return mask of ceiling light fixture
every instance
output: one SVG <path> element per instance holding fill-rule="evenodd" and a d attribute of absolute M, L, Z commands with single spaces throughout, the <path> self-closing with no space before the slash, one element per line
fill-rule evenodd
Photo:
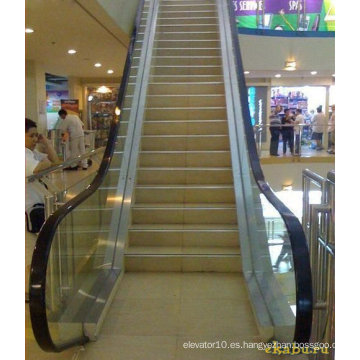
<path fill-rule="evenodd" d="M 335 74 L 332 74 L 333 77 L 335 77 Z"/>
<path fill-rule="evenodd" d="M 97 63 L 93 65 L 96 67 L 100 67 L 103 65 L 101 63 Z"/>
<path fill-rule="evenodd" d="M 113 74 L 115 72 L 111 69 L 110 69 L 106 72 L 109 74 Z"/>
<path fill-rule="evenodd" d="M 250 72 L 248 71 L 244 71 L 245 76 L 246 75 L 250 74 Z"/>
<path fill-rule="evenodd" d="M 77 51 L 75 49 L 71 49 L 67 51 L 69 52 L 67 53 L 71 54 L 75 54 Z"/>
<path fill-rule="evenodd" d="M 96 92 L 101 93 L 108 93 L 112 92 L 109 88 L 105 86 L 103 86 L 99 87 L 96 91 Z"/>
<path fill-rule="evenodd" d="M 276 74 L 275 77 L 277 78 L 281 78 L 282 75 L 280 74 Z"/>
<path fill-rule="evenodd" d="M 317 71 L 311 71 L 311 75 L 316 75 L 317 73 Z"/>
<path fill-rule="evenodd" d="M 289 60 L 291 61 L 286 61 L 285 64 L 284 70 L 289 71 L 295 71 L 296 69 L 296 61 L 294 60 Z"/>
<path fill-rule="evenodd" d="M 31 28 L 25 28 L 25 33 L 32 33 L 35 31 Z"/>

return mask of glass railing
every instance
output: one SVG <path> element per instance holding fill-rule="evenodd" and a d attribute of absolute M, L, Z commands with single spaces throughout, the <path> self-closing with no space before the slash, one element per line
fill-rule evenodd
<path fill-rule="evenodd" d="M 240 32 L 245 29 L 261 30 L 264 33 L 272 30 L 282 32 L 313 32 L 322 33 L 335 31 L 335 0 L 300 0 L 296 1 L 280 0 L 253 0 L 247 1 L 233 0 L 233 4 L 237 26 Z"/>
<path fill-rule="evenodd" d="M 140 67 L 132 66 L 133 60 L 141 50 L 143 41 L 137 36 L 140 23 L 147 20 L 148 14 L 143 10 L 145 1 L 140 1 L 125 66 L 117 104 L 117 110 L 113 117 L 103 158 L 96 176 L 85 190 L 70 199 L 64 205 L 59 205 L 49 217 L 41 229 L 36 244 L 31 265 L 30 286 L 30 313 L 33 331 L 37 342 L 43 350 L 57 352 L 77 344 L 82 344 L 88 341 L 90 336 L 96 336 L 106 307 L 114 292 L 124 269 L 121 265 L 114 266 L 114 255 L 120 246 L 117 240 L 118 224 L 119 220 L 117 211 L 124 202 L 124 195 L 117 190 L 120 179 L 126 175 L 121 167 L 124 153 L 125 141 L 128 131 L 128 120 L 133 105 L 124 100 L 133 94 L 135 80 Z"/>
<path fill-rule="evenodd" d="M 234 126 L 229 119 L 231 147 L 233 161 L 235 190 L 237 198 L 238 217 L 243 266 L 250 296 L 262 336 L 283 342 L 305 343 L 309 341 L 312 321 L 312 288 L 309 253 L 304 232 L 298 219 L 278 198 L 265 180 L 260 164 L 249 110 L 247 89 L 244 76 L 239 43 L 235 20 L 234 1 L 228 0 L 227 12 L 230 19 L 228 29 L 225 21 L 221 25 L 224 29 L 223 41 L 228 41 L 223 47 L 223 53 L 227 53 L 228 69 L 224 67 L 226 82 L 225 89 L 231 99 L 234 116 Z M 234 165 L 234 154 L 238 159 L 238 173 Z"/>

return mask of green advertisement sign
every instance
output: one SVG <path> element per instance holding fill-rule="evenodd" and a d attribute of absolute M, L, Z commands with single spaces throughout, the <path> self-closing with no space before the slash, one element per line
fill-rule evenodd
<path fill-rule="evenodd" d="M 233 0 L 233 1 L 238 28 L 261 29 L 291 31 L 335 31 L 335 0 Z"/>

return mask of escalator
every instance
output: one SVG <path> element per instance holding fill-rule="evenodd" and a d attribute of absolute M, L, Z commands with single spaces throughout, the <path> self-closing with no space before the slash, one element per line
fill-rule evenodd
<path fill-rule="evenodd" d="M 117 103 L 118 114 L 111 127 L 105 153 L 97 175 L 87 189 L 56 210 L 45 223 L 38 237 L 31 266 L 30 289 L 30 313 L 34 336 L 43 350 L 56 352 L 96 339 L 125 271 L 238 272 L 245 280 L 259 331 L 266 340 L 306 343 L 310 338 L 312 315 L 312 298 L 310 265 L 305 237 L 299 221 L 279 200 L 265 181 L 257 154 L 250 118 L 232 1 L 222 0 L 141 0 L 138 9 Z"/>

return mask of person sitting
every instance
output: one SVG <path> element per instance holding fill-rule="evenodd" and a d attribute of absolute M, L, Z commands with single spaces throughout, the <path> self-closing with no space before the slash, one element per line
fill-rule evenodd
<path fill-rule="evenodd" d="M 25 117 L 25 176 L 28 177 L 54 165 L 59 162 L 56 152 L 48 140 L 42 135 L 37 133 L 37 126 L 35 122 Z M 43 203 L 44 205 L 43 194 L 41 191 L 41 184 L 37 181 L 35 181 L 30 183 L 26 182 L 25 191 L 26 191 L 25 204 L 25 212 L 27 216 L 27 227 L 29 232 L 37 233 L 40 229 L 44 221 L 44 216 Z M 45 152 L 45 153 L 40 152 L 35 149 L 37 144 L 41 144 Z"/>
<path fill-rule="evenodd" d="M 47 190 L 38 180 L 25 183 L 25 215 L 26 221 L 25 244 L 25 292 L 26 302 L 28 299 L 30 266 L 36 241 L 36 235 L 40 230 L 45 220 L 44 195 Z M 49 142 L 44 136 L 37 133 L 37 126 L 35 122 L 25 117 L 25 177 L 38 173 L 59 162 L 59 160 L 55 151 Z M 45 153 L 40 152 L 35 149 L 38 143 L 43 147 Z"/>

